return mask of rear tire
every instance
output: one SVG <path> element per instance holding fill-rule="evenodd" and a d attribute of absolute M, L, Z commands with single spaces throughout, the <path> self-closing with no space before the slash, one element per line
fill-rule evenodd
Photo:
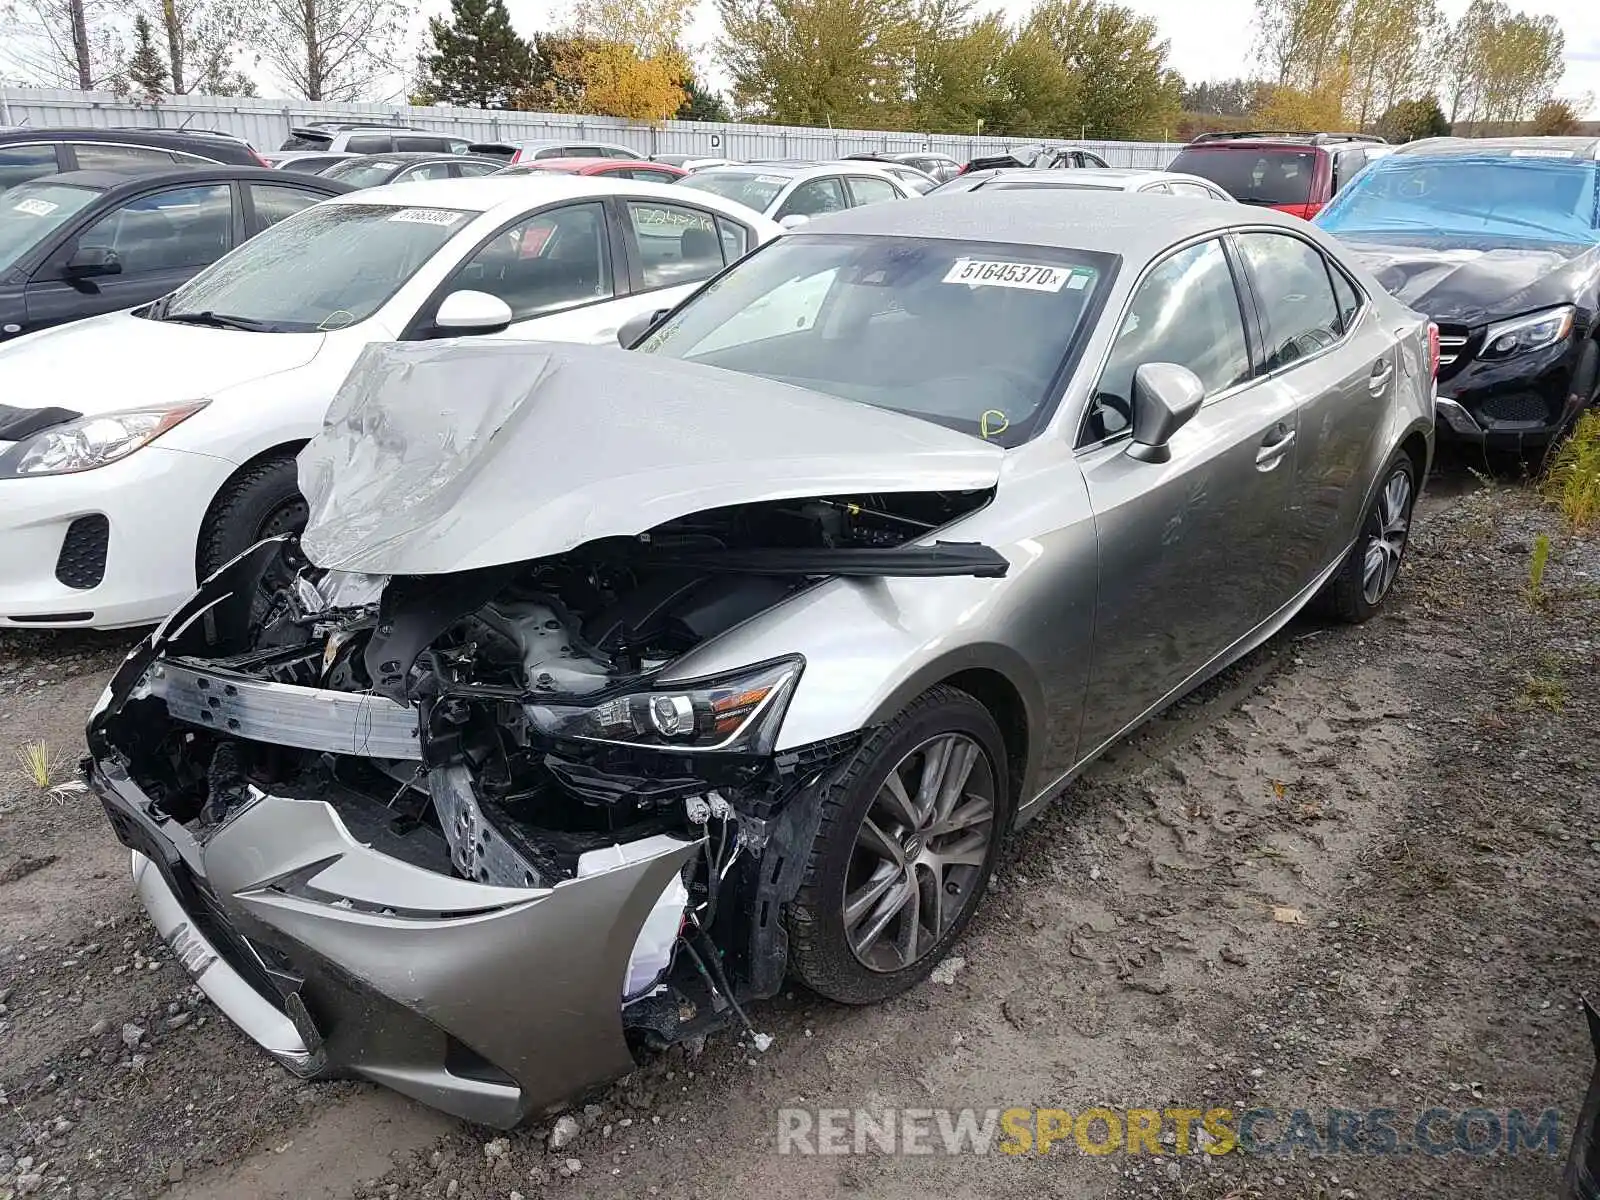
<path fill-rule="evenodd" d="M 1403 561 L 1417 488 L 1417 467 L 1403 450 L 1392 459 L 1382 475 L 1380 485 L 1364 517 L 1358 539 L 1324 593 L 1326 607 L 1334 618 L 1349 624 L 1364 623 L 1379 611 L 1390 593 Z"/>
<path fill-rule="evenodd" d="M 291 456 L 271 458 L 247 467 L 233 477 L 216 497 L 201 528 L 196 559 L 198 577 L 203 579 L 263 539 L 285 533 L 299 534 L 305 527 L 308 508 L 298 489 L 296 460 Z"/>
<path fill-rule="evenodd" d="M 902 993 L 924 979 L 947 954 L 981 902 L 996 865 L 1013 806 L 1003 740 L 992 714 L 968 693 L 941 684 L 912 702 L 900 715 L 873 733 L 815 797 L 824 810 L 800 889 L 785 911 L 792 975 L 821 995 L 846 1004 L 871 1004 Z"/>

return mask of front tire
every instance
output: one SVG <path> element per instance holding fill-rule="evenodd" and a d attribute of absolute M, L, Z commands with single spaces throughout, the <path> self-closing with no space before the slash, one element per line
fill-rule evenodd
<path fill-rule="evenodd" d="M 1361 533 L 1339 571 L 1330 582 L 1326 594 L 1327 606 L 1335 618 L 1349 624 L 1364 623 L 1378 612 L 1389 595 L 1404 557 L 1416 494 L 1416 465 L 1403 451 L 1392 460 L 1362 522 Z"/>
<path fill-rule="evenodd" d="M 247 467 L 226 484 L 213 503 L 201 528 L 196 560 L 198 578 L 203 579 L 263 539 L 285 533 L 299 534 L 305 526 L 309 508 L 298 490 L 296 460 L 291 456 L 268 459 Z"/>
<path fill-rule="evenodd" d="M 991 713 L 969 694 L 943 684 L 924 694 L 866 740 L 821 792 L 822 818 L 798 893 L 785 910 L 792 974 L 820 995 L 847 1004 L 874 1003 L 902 993 L 924 979 L 947 954 L 980 904 L 994 870 L 1013 807 L 1003 739 Z"/>

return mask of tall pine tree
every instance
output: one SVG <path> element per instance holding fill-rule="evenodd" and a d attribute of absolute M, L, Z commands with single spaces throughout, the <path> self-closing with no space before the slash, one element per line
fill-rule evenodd
<path fill-rule="evenodd" d="M 156 45 L 151 24 L 145 15 L 139 14 L 134 22 L 135 48 L 126 66 L 126 75 L 131 93 L 139 99 L 155 101 L 165 94 L 167 87 L 167 68 L 162 55 Z"/>
<path fill-rule="evenodd" d="M 529 42 L 514 32 L 503 0 L 451 0 L 450 18 L 429 18 L 432 51 L 424 56 L 428 75 L 427 93 L 437 102 L 482 108 L 505 108 L 515 93 L 540 82 L 539 63 Z"/>

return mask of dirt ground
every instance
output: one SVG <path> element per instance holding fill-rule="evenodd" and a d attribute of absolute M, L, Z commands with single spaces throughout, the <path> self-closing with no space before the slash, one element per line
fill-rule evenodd
<path fill-rule="evenodd" d="M 125 860 L 90 798 L 44 796 L 12 758 L 12 747 L 43 740 L 69 778 L 84 716 L 131 635 L 0 636 L 0 1196 L 97 1198 L 570 1197 L 1145 1197 L 1532 1197 L 1552 1194 L 1560 1165 L 1545 1154 L 1291 1154 L 1083 1155 L 1069 1138 L 1051 1154 L 778 1156 L 779 1108 L 1232 1108 L 1394 1110 L 1402 1143 L 1424 1109 L 1560 1110 L 1563 1152 L 1592 1061 L 1575 996 L 1595 984 L 1600 777 L 1600 539 L 1572 536 L 1525 488 L 1453 475 L 1428 497 L 1387 615 L 1358 630 L 1303 620 L 1113 752 L 1024 835 L 950 967 L 911 994 L 877 1009 L 845 1010 L 796 991 L 752 1013 L 776 1043 L 763 1055 L 725 1033 L 694 1054 L 681 1046 L 588 1100 L 577 1139 L 551 1153 L 548 1121 L 504 1135 L 463 1126 L 366 1084 L 300 1084 L 251 1047 L 187 983 L 131 899 Z M 1538 603 L 1529 598 L 1529 560 L 1539 531 L 1553 538 Z"/>

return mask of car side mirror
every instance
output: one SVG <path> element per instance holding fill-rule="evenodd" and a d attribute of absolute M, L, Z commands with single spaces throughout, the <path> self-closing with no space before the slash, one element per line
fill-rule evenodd
<path fill-rule="evenodd" d="M 1158 463 L 1169 461 L 1171 457 L 1169 442 L 1173 435 L 1199 411 L 1205 394 L 1204 385 L 1194 373 L 1181 365 L 1170 363 L 1148 363 L 1136 368 L 1132 391 L 1132 442 L 1127 453 L 1141 462 Z"/>
<path fill-rule="evenodd" d="M 120 260 L 115 251 L 107 247 L 78 247 L 65 264 L 64 272 L 67 278 L 75 280 L 120 275 L 123 269 Z"/>
<path fill-rule="evenodd" d="M 796 229 L 808 223 L 810 218 L 804 214 L 792 213 L 779 218 L 778 222 L 781 227 L 791 230 Z"/>
<path fill-rule="evenodd" d="M 448 294 L 440 304 L 434 319 L 434 326 L 440 330 L 464 335 L 493 333 L 506 329 L 514 319 L 514 313 L 508 304 L 498 297 L 485 292 L 472 290 L 459 290 Z"/>
<path fill-rule="evenodd" d="M 626 321 L 619 327 L 617 334 L 618 344 L 624 349 L 631 349 L 644 339 L 670 310 L 665 308 L 646 313 L 641 313 Z"/>

